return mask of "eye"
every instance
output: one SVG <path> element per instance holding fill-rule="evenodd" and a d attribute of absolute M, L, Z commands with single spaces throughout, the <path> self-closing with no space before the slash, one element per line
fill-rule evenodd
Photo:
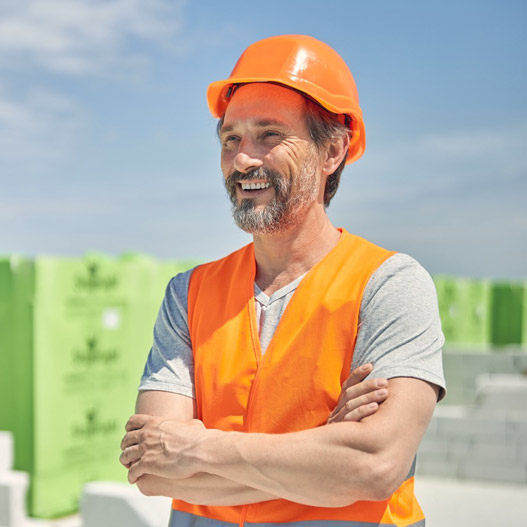
<path fill-rule="evenodd" d="M 261 135 L 261 136 L 263 139 L 270 138 L 274 138 L 281 137 L 282 134 L 279 132 L 275 130 L 265 130 Z"/>
<path fill-rule="evenodd" d="M 231 145 L 232 144 L 240 140 L 240 139 L 238 136 L 234 135 L 226 135 L 222 140 L 222 144 L 225 146 Z"/>

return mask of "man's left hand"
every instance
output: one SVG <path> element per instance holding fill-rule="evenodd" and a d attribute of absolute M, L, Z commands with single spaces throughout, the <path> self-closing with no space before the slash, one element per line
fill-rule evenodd
<path fill-rule="evenodd" d="M 350 375 L 343 384 L 337 405 L 330 415 L 327 422 L 329 424 L 339 422 L 351 421 L 358 422 L 365 418 L 377 412 L 379 405 L 383 403 L 388 396 L 388 380 L 379 378 L 364 380 L 373 370 L 373 365 L 368 363 L 352 371 Z"/>
<path fill-rule="evenodd" d="M 161 417 L 137 414 L 131 417 L 126 424 L 126 434 L 121 443 L 122 453 L 119 460 L 128 470 L 128 479 L 130 483 L 134 483 L 144 474 L 150 474 L 175 479 L 180 479 L 193 476 L 198 472 L 188 453 L 192 446 L 198 442 L 205 429 L 202 422 L 195 419 L 186 422 L 171 420 Z"/>

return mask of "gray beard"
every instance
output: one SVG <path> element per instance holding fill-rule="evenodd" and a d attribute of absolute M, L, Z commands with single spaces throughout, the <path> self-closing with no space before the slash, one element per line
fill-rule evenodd
<path fill-rule="evenodd" d="M 236 171 L 231 174 L 224 182 L 232 205 L 231 209 L 234 221 L 239 228 L 251 234 L 274 234 L 287 231 L 297 224 L 299 220 L 305 213 L 305 209 L 314 203 L 318 193 L 311 163 L 306 162 L 297 175 L 296 187 L 294 190 L 292 180 L 287 181 L 274 171 L 261 168 L 246 174 L 242 174 Z M 261 210 L 255 210 L 255 199 L 245 198 L 238 203 L 236 192 L 237 182 L 243 180 L 251 180 L 264 178 L 270 181 L 275 191 L 275 197 Z"/>
<path fill-rule="evenodd" d="M 243 200 L 238 204 L 232 204 L 231 211 L 236 225 L 241 229 L 252 234 L 271 234 L 283 231 L 289 221 L 290 216 L 284 203 L 278 202 L 276 197 L 262 210 L 256 210 L 254 200 L 249 198 Z"/>

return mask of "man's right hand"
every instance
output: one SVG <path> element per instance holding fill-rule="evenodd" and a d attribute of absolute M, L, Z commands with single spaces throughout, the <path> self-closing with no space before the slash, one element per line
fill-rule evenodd
<path fill-rule="evenodd" d="M 379 406 L 388 396 L 388 381 L 385 379 L 373 379 L 363 380 L 370 374 L 373 369 L 373 365 L 369 363 L 353 370 L 343 385 L 341 393 L 336 407 L 330 415 L 327 422 L 328 424 L 346 421 L 353 421 L 357 422 L 368 416 L 373 414 L 378 410 Z"/>

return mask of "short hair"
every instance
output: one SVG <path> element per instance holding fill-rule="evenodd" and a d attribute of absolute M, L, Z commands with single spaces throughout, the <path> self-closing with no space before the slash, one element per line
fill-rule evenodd
<path fill-rule="evenodd" d="M 350 129 L 340 121 L 338 115 L 328 111 L 318 103 L 301 92 L 297 92 L 303 96 L 305 103 L 305 123 L 311 138 L 316 148 L 319 149 L 327 145 L 328 143 L 337 139 L 343 135 L 350 136 Z M 335 171 L 327 177 L 324 194 L 324 206 L 328 207 L 338 188 L 342 172 L 345 166 L 347 157 L 347 151 L 342 161 Z M 217 123 L 216 131 L 219 138 L 224 120 L 224 116 L 222 116 Z"/>
<path fill-rule="evenodd" d="M 305 103 L 305 120 L 311 139 L 317 148 L 321 148 L 344 135 L 349 136 L 351 132 L 349 128 L 339 120 L 339 116 L 327 110 L 310 98 L 304 97 Z M 345 166 L 347 157 L 347 151 L 342 161 L 335 171 L 327 177 L 324 194 L 324 206 L 328 207 L 338 188 L 342 172 Z"/>

